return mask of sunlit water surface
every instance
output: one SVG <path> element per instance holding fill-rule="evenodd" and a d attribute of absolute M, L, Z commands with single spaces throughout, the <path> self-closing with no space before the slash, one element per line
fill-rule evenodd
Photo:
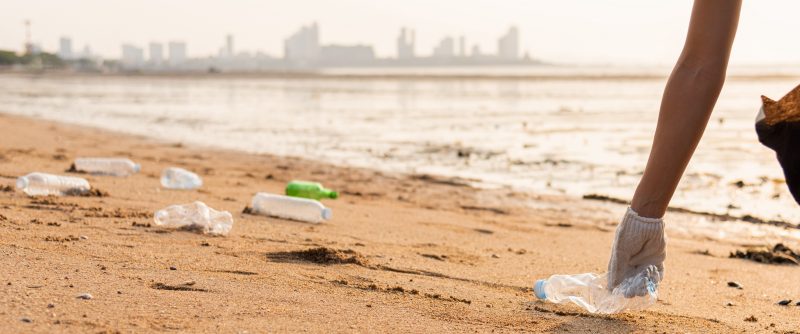
<path fill-rule="evenodd" d="M 0 112 L 32 116 L 177 141 L 250 151 L 303 157 L 308 159 L 398 172 L 438 174 L 475 180 L 476 186 L 510 186 L 517 189 L 579 196 L 592 193 L 627 199 L 631 197 L 646 160 L 668 68 L 544 68 L 482 70 L 476 74 L 491 76 L 480 78 L 383 77 L 367 78 L 320 77 L 304 78 L 201 77 L 43 76 L 0 75 Z M 761 93 L 777 99 L 797 84 L 797 77 L 733 77 L 728 80 L 705 135 L 673 200 L 673 205 L 695 210 L 800 222 L 800 210 L 788 192 L 774 154 L 757 141 L 753 121 L 759 106 Z M 781 70 L 742 69 L 741 74 L 777 73 Z M 414 75 L 430 74 L 430 70 L 417 70 Z M 365 73 L 340 71 L 333 74 Z"/>

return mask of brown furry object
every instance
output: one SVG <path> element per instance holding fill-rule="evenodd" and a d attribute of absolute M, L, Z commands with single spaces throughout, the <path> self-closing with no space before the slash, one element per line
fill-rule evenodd
<path fill-rule="evenodd" d="M 761 97 L 763 105 L 766 123 L 771 126 L 785 121 L 788 122 L 793 122 L 800 121 L 800 84 L 778 101 L 774 101 L 763 95 Z"/>

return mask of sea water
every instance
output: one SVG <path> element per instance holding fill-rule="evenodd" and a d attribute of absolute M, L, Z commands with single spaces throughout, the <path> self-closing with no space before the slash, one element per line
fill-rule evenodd
<path fill-rule="evenodd" d="M 0 111 L 155 137 L 169 141 L 210 145 L 252 152 L 304 157 L 336 163 L 390 171 L 458 176 L 485 188 L 513 185 L 521 190 L 576 196 L 594 193 L 629 199 L 646 162 L 669 67 L 544 67 L 429 70 L 385 69 L 329 71 L 320 76 L 298 77 L 276 75 L 257 77 L 217 76 L 52 76 L 0 75 Z M 800 210 L 782 183 L 783 175 L 772 152 L 758 143 L 753 127 L 761 93 L 777 99 L 796 85 L 800 76 L 798 69 L 764 68 L 733 68 L 702 141 L 671 204 L 686 209 L 795 222 L 800 221 Z"/>

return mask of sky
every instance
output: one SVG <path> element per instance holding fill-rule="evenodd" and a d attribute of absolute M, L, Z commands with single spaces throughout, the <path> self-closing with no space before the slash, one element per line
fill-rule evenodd
<path fill-rule="evenodd" d="M 234 35 L 236 51 L 259 51 L 282 57 L 283 40 L 302 25 L 317 22 L 320 26 L 322 44 L 372 44 L 379 57 L 395 56 L 395 40 L 402 26 L 416 29 L 417 42 L 416 53 L 426 55 L 443 36 L 465 36 L 469 46 L 477 43 L 484 53 L 496 52 L 496 40 L 513 24 L 520 29 L 522 49 L 535 58 L 553 62 L 593 64 L 649 64 L 668 65 L 676 60 L 684 39 L 693 0 L 399 0 L 171 0 L 4 0 L 0 17 L 0 49 L 21 50 L 25 39 L 24 19 L 31 19 L 33 40 L 47 51 L 57 51 L 59 36 L 71 36 L 75 50 L 89 44 L 94 52 L 108 58 L 120 57 L 122 42 L 144 47 L 151 41 L 164 42 L 178 40 L 187 42 L 190 56 L 205 56 L 217 53 L 228 33 Z M 800 44 L 792 33 L 800 31 L 800 0 L 745 0 L 732 58 L 732 64 L 800 64 Z"/>

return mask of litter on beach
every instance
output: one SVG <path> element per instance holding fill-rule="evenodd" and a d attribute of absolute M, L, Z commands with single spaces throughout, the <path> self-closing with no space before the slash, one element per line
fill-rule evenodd
<path fill-rule="evenodd" d="M 16 187 L 25 193 L 30 196 L 47 196 L 49 195 L 56 196 L 81 195 L 87 193 L 91 190 L 91 186 L 87 180 L 79 177 L 64 176 L 38 172 L 34 172 L 18 178 L 16 182 Z"/>
<path fill-rule="evenodd" d="M 573 275 L 554 275 L 549 278 L 536 281 L 534 288 L 534 294 L 540 300 L 544 300 L 558 304 L 571 302 L 591 313 L 612 314 L 636 310 L 643 310 L 655 304 L 658 299 L 658 271 L 654 268 L 646 268 L 642 272 L 625 280 L 617 286 L 610 290 L 607 286 L 608 280 L 607 274 L 601 274 L 589 273 Z"/>
<path fill-rule="evenodd" d="M 155 212 L 154 219 L 156 225 L 170 227 L 207 234 L 216 235 L 227 235 L 233 227 L 233 219 L 231 214 L 227 211 L 218 211 L 209 207 L 204 202 L 196 201 L 192 203 L 179 205 L 173 205 Z"/>
<path fill-rule="evenodd" d="M 163 170 L 160 180 L 162 187 L 169 189 L 190 190 L 200 188 L 203 183 L 199 175 L 185 169 L 177 167 L 171 167 Z"/>
<path fill-rule="evenodd" d="M 253 197 L 251 204 L 251 213 L 298 221 L 312 223 L 320 223 L 332 218 L 332 210 L 326 207 L 318 201 L 304 198 L 300 198 L 260 192 Z"/>
<path fill-rule="evenodd" d="M 316 182 L 300 181 L 290 181 L 285 188 L 285 194 L 288 196 L 306 198 L 315 200 L 328 199 L 334 199 L 338 198 L 338 192 L 326 188 L 321 184 Z"/>
<path fill-rule="evenodd" d="M 141 169 L 140 165 L 127 158 L 77 158 L 74 161 L 69 171 L 82 172 L 97 175 L 122 176 L 127 176 L 138 173 Z"/>

